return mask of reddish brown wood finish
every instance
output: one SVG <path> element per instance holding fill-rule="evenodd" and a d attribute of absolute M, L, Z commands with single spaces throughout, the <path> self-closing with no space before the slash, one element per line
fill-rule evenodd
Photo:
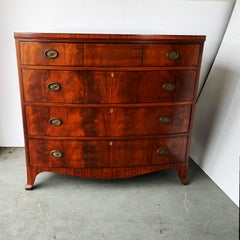
<path fill-rule="evenodd" d="M 144 135 L 166 134 L 175 133 L 186 133 L 189 129 L 189 122 L 191 110 L 191 105 L 185 105 L 153 107 L 74 107 L 51 107 L 36 106 L 26 106 L 27 127 L 29 136 L 34 136 L 77 137 L 112 137 Z M 54 118 L 61 120 L 61 125 L 57 126 L 51 124 L 49 120 Z M 170 123 L 161 122 L 161 117 L 167 117 L 171 119 Z"/>
<path fill-rule="evenodd" d="M 161 71 L 113 71 L 68 71 L 50 70 L 22 69 L 23 79 L 24 97 L 25 101 L 36 102 L 70 103 L 150 103 L 169 102 L 192 101 L 194 96 L 195 83 L 197 75 L 197 70 Z M 56 82 L 60 84 L 61 88 L 58 92 L 53 92 L 48 89 L 48 83 Z M 175 83 L 175 87 L 174 91 L 167 91 L 163 89 L 163 85 L 166 83 Z"/>
<path fill-rule="evenodd" d="M 169 168 L 176 168 L 183 184 L 187 184 L 188 155 L 202 53 L 205 36 L 180 36 L 79 34 L 15 33 L 25 138 L 27 177 L 26 189 L 32 189 L 37 173 L 48 171 L 91 178 L 103 178 L 108 179 L 129 177 Z M 52 119 L 60 121 L 59 127 L 51 125 Z M 176 59 L 169 58 L 172 52 Z M 50 54 L 46 56 L 48 49 Z"/>
<path fill-rule="evenodd" d="M 107 66 L 141 66 L 142 62 L 141 60 L 142 56 L 142 45 L 140 44 L 88 44 L 84 44 L 84 65 L 87 66 L 102 66 L 100 67 Z"/>
<path fill-rule="evenodd" d="M 200 45 L 198 44 L 147 44 L 149 45 L 145 45 L 143 54 L 143 65 L 146 66 L 177 66 L 181 65 L 185 66 L 190 65 L 198 65 L 198 62 L 200 50 Z M 175 60 L 169 60 L 169 59 L 165 57 L 167 52 L 172 52 L 170 51 L 175 51 L 179 53 L 179 58 Z"/>
<path fill-rule="evenodd" d="M 42 167 L 40 166 L 51 167 L 88 168 L 103 167 L 134 167 L 165 164 L 184 162 L 185 160 L 187 137 L 177 137 L 175 138 L 143 139 L 139 140 L 111 140 L 113 139 L 94 141 L 89 140 L 81 141 L 70 141 L 36 140 L 29 140 L 30 165 L 36 167 Z M 50 155 L 53 150 L 58 150 L 62 152 L 63 156 L 60 158 L 55 158 Z M 168 153 L 164 155 L 158 155 L 158 148 L 164 148 L 168 150 Z M 38 147 L 42 151 L 35 151 Z"/>
<path fill-rule="evenodd" d="M 66 66 L 71 65 L 69 66 L 80 65 L 80 67 L 83 63 L 82 52 L 82 44 L 57 43 L 53 43 L 45 42 L 47 43 L 29 42 L 21 42 L 20 44 L 21 58 L 21 63 L 25 65 L 62 65 Z M 50 50 L 55 50 L 59 53 L 57 57 L 53 59 L 48 59 L 45 55 L 45 51 L 52 49 Z"/>
<path fill-rule="evenodd" d="M 25 101 L 34 102 L 52 102 L 58 103 L 56 102 L 63 103 L 81 103 L 85 102 L 85 81 L 82 72 L 72 71 L 63 71 L 35 70 L 23 69 L 22 72 L 23 79 L 24 99 Z M 48 85 L 54 82 L 60 84 L 60 90 L 55 92 L 49 90 Z"/>

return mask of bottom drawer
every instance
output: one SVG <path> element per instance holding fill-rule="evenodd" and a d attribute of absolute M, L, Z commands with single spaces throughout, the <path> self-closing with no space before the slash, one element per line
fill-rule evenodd
<path fill-rule="evenodd" d="M 83 141 L 33 140 L 29 140 L 28 144 L 29 148 L 30 166 L 62 167 L 71 168 L 110 167 L 147 166 L 184 162 L 185 160 L 187 145 L 187 137 L 174 137 L 170 138 L 151 139 L 131 140 L 89 140 Z"/>

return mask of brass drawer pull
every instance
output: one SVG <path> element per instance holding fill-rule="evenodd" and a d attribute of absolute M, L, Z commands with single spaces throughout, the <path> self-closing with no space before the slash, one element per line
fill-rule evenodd
<path fill-rule="evenodd" d="M 51 124 L 53 126 L 60 126 L 62 123 L 61 119 L 57 118 L 52 118 L 49 120 L 49 124 Z"/>
<path fill-rule="evenodd" d="M 162 116 L 159 118 L 159 122 L 162 124 L 169 124 L 173 121 L 172 120 L 170 117 L 166 116 Z"/>
<path fill-rule="evenodd" d="M 171 92 L 169 91 L 174 91 L 176 87 L 175 83 L 171 83 L 167 82 L 168 83 L 164 83 L 162 86 L 162 88 L 166 91 Z"/>
<path fill-rule="evenodd" d="M 59 150 L 55 150 L 51 151 L 51 156 L 54 158 L 62 158 L 63 157 L 63 153 Z"/>
<path fill-rule="evenodd" d="M 157 151 L 157 155 L 161 156 L 165 156 L 169 154 L 169 152 L 167 148 L 158 148 Z"/>
<path fill-rule="evenodd" d="M 180 56 L 178 52 L 174 51 L 170 51 L 166 53 L 166 57 L 170 60 L 177 60 L 179 57 Z"/>
<path fill-rule="evenodd" d="M 60 90 L 61 89 L 61 85 L 60 84 L 56 82 L 53 82 L 48 84 L 48 89 L 51 91 L 55 92 Z"/>
<path fill-rule="evenodd" d="M 50 59 L 54 59 L 58 57 L 58 51 L 53 49 L 47 49 L 44 53 L 45 57 L 49 58 Z"/>

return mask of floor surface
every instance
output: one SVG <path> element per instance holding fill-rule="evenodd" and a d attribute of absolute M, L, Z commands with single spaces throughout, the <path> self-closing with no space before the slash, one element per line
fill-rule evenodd
<path fill-rule="evenodd" d="M 34 185 L 35 189 L 31 191 L 25 191 L 24 186 L 26 182 L 25 157 L 24 148 L 1 148 L 0 153 L 0 240 L 73 240 L 77 239 L 86 240 L 197 240 L 239 240 L 239 209 L 202 171 L 199 167 L 191 161 L 189 176 L 190 183 L 186 186 L 181 185 L 175 170 L 168 170 L 142 176 L 120 180 L 101 180 L 85 179 L 51 173 L 42 173 L 38 175 Z"/>

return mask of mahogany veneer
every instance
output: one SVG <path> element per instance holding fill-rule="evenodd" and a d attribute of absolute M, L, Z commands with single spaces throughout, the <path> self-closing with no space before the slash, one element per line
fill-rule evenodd
<path fill-rule="evenodd" d="M 164 169 L 176 168 L 183 184 L 187 184 L 188 158 L 191 134 L 203 46 L 206 36 L 140 35 L 75 34 L 32 33 L 15 33 L 18 66 L 24 128 L 27 172 L 27 184 L 25 189 L 32 189 L 37 174 L 47 171 L 84 177 L 109 179 L 130 177 Z"/>

